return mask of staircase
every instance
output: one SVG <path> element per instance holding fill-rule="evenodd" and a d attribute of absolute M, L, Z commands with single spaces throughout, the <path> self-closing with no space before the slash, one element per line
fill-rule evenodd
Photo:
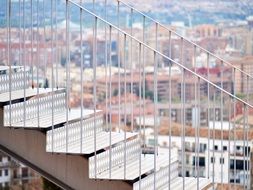
<path fill-rule="evenodd" d="M 210 81 L 208 77 L 202 76 L 190 68 L 170 58 L 170 56 L 159 52 L 157 47 L 151 47 L 143 40 L 137 38 L 107 21 L 106 18 L 101 18 L 72 0 L 66 0 L 66 50 L 67 54 L 66 75 L 66 86 L 61 88 L 55 85 L 54 67 L 52 65 L 52 85 L 48 88 L 34 87 L 34 79 L 29 70 L 25 69 L 27 65 L 13 66 L 8 57 L 8 66 L 0 66 L 0 150 L 19 160 L 56 184 L 65 189 L 140 189 L 154 189 L 158 190 L 169 189 L 208 189 L 216 186 L 210 178 L 179 176 L 179 165 L 178 150 L 170 144 L 168 148 L 158 147 L 157 101 L 157 82 L 158 60 L 165 59 L 180 68 L 182 72 L 182 81 L 186 80 L 186 74 L 195 76 L 195 88 L 200 90 L 200 80 L 208 84 L 208 105 L 211 100 L 209 90 L 213 89 L 221 94 L 222 99 L 226 97 L 230 100 L 242 104 L 245 111 L 253 108 L 247 100 L 243 100 L 235 96 L 235 93 L 227 92 L 223 87 L 222 82 L 218 85 Z M 121 80 L 126 79 L 126 51 L 129 47 L 131 42 L 131 47 L 134 42 L 138 56 L 135 61 L 140 73 L 140 85 L 144 80 L 144 74 L 141 70 L 144 65 L 144 59 L 141 58 L 145 50 L 146 54 L 151 55 L 154 66 L 154 119 L 155 123 L 154 144 L 150 153 L 146 153 L 143 144 L 145 144 L 141 131 L 146 127 L 141 125 L 139 130 L 122 130 L 119 125 L 119 130 L 113 129 L 101 110 L 97 110 L 96 89 L 96 70 L 97 34 L 99 21 L 104 23 L 107 27 L 106 33 L 109 46 L 107 50 L 109 56 L 106 67 L 111 71 L 111 48 L 113 29 L 118 33 L 118 41 L 123 44 L 122 51 L 118 50 L 120 56 L 119 60 L 125 68 Z M 81 19 L 84 13 L 89 14 L 94 19 L 93 32 L 93 61 L 94 109 L 70 108 L 69 104 L 70 88 L 70 28 L 69 24 L 70 18 L 69 6 L 73 6 L 79 10 Z M 182 87 L 182 102 L 184 107 L 186 93 L 184 84 Z M 200 95 L 195 97 L 196 106 L 200 106 Z M 82 35 L 80 31 L 80 49 L 82 50 Z M 111 84 L 111 73 L 106 81 Z M 240 70 L 248 79 L 252 77 Z M 185 115 L 182 122 L 183 130 L 185 125 Z M 126 84 L 124 84 L 124 95 L 126 98 Z M 81 74 L 83 74 L 83 62 L 81 62 Z M 182 130 L 182 141 L 186 131 Z M 107 98 L 113 93 L 108 91 Z M 8 44 L 10 44 L 10 35 L 8 35 Z M 12 46 L 8 46 L 9 53 Z M 171 66 L 169 75 L 171 79 Z M 231 67 L 233 71 L 238 68 Z M 221 101 L 222 107 L 225 102 Z M 82 21 L 80 27 L 82 31 Z M 160 24 L 156 22 L 156 27 Z"/>
<path fill-rule="evenodd" d="M 27 72 L 20 67 L 17 69 L 14 67 L 9 68 L 1 65 L 0 69 L 2 73 L 0 83 L 3 88 L 0 95 L 1 105 L 1 118 L 2 127 L 10 129 L 6 131 L 12 132 L 11 128 L 23 131 L 32 130 L 46 135 L 46 142 L 39 142 L 46 145 L 44 150 L 49 153 L 56 154 L 84 155 L 83 159 L 87 159 L 89 163 L 89 167 L 88 171 L 90 179 L 113 180 L 119 180 L 128 182 L 133 189 L 152 189 L 154 177 L 154 167 L 153 163 L 154 158 L 154 154 L 146 154 L 142 153 L 140 139 L 138 133 L 124 132 L 107 132 L 103 127 L 103 117 L 99 110 L 94 117 L 94 110 L 83 110 L 82 121 L 81 120 L 80 110 L 66 110 L 65 104 L 66 96 L 64 89 L 57 89 L 41 88 L 37 89 L 31 88 L 26 83 L 22 83 Z M 171 163 L 169 163 L 168 157 L 169 151 L 161 149 L 156 157 L 156 189 L 164 189 L 168 181 L 180 189 L 180 181 L 181 177 L 178 177 L 178 165 L 177 150 L 173 150 Z M 9 76 L 11 71 L 11 95 L 10 97 L 8 85 L 4 85 Z M 195 188 L 196 182 L 196 178 L 190 178 L 185 182 Z M 210 180 L 202 179 L 200 185 L 201 190 L 209 184 Z M 171 180 L 168 179 L 168 166 L 171 165 L 170 170 Z M 67 126 L 66 113 L 68 113 L 68 124 Z M 26 91 L 26 95 L 24 99 L 24 91 Z M 138 181 L 141 175 L 141 183 Z M 26 146 L 33 146 L 31 143 Z M 5 140 L 2 136 L 0 140 Z M 96 119 L 96 125 L 93 124 Z M 139 170 L 140 166 L 141 161 L 141 170 Z M 7 155 L 10 152 L 6 151 Z"/>

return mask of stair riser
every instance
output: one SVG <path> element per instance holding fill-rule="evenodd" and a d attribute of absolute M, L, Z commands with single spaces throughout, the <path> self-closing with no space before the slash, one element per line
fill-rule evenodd
<path fill-rule="evenodd" d="M 53 147 L 54 149 L 58 147 L 65 146 L 66 144 L 66 127 L 64 126 L 65 127 L 58 128 L 53 131 L 51 130 L 47 132 L 47 149 L 48 151 L 52 151 L 52 140 L 53 140 Z M 77 122 L 71 123 L 68 125 L 68 143 L 79 142 L 81 141 L 81 130 L 80 125 L 81 127 L 81 121 Z M 94 118 L 88 118 L 90 119 L 83 120 L 82 135 L 83 139 L 84 138 L 95 135 L 94 134 Z M 98 115 L 96 119 L 96 132 L 101 132 L 103 129 L 103 117 L 102 115 Z M 53 139 L 52 139 L 52 135 L 53 135 Z"/>
<path fill-rule="evenodd" d="M 140 142 L 139 138 L 136 138 L 126 142 L 126 160 L 133 160 L 138 159 L 140 152 Z M 111 167 L 113 167 L 121 164 L 124 163 L 125 150 L 125 143 L 121 143 L 121 144 L 116 146 L 112 148 L 111 153 Z M 96 172 L 99 173 L 104 171 L 109 170 L 110 164 L 110 150 L 104 151 L 106 152 L 101 153 L 96 156 Z M 89 174 L 90 178 L 94 178 L 95 176 L 95 156 L 89 158 Z"/>
<path fill-rule="evenodd" d="M 24 73 L 23 71 L 21 72 L 13 72 L 11 75 L 11 87 L 12 91 L 16 90 L 20 90 L 26 88 L 28 88 L 29 84 L 29 73 L 27 72 Z M 10 83 L 10 78 L 8 74 L 1 74 L 0 77 L 0 93 L 2 93 L 9 92 L 10 86 L 9 81 Z"/>
<path fill-rule="evenodd" d="M 54 107 L 54 112 L 60 112 L 64 110 L 66 106 L 65 101 L 66 103 L 65 93 L 61 93 L 59 94 L 55 94 L 53 95 L 54 97 L 52 99 L 52 95 L 49 95 L 44 97 L 37 97 L 39 98 L 30 99 L 25 102 L 17 103 L 15 104 L 4 106 L 4 124 L 5 126 L 9 126 L 10 118 L 9 120 L 10 115 L 9 113 L 11 107 L 11 122 L 14 123 L 20 122 L 24 121 L 24 113 L 25 113 L 25 116 L 26 120 L 32 119 L 34 118 L 41 117 L 46 114 L 51 114 L 52 112 L 52 107 Z M 24 108 L 25 108 L 25 112 L 24 112 Z"/>
<path fill-rule="evenodd" d="M 158 188 L 163 186 L 167 184 L 169 181 L 171 181 L 177 177 L 178 177 L 178 161 L 171 163 L 170 168 L 169 170 L 169 167 L 162 168 L 158 171 L 156 173 L 156 187 Z M 152 174 L 142 179 L 141 180 L 141 189 L 149 190 L 153 190 L 154 178 L 154 174 Z M 133 190 L 139 190 L 139 181 L 137 182 L 135 182 L 133 186 Z M 170 170 L 170 180 L 169 179 L 169 172 Z"/>

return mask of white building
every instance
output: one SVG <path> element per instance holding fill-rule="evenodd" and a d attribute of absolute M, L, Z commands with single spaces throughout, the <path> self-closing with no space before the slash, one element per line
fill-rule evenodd
<path fill-rule="evenodd" d="M 16 161 L 11 159 L 10 157 L 5 155 L 4 153 L 0 152 L 0 189 L 14 185 L 22 185 L 31 181 L 35 179 L 38 179 L 39 176 L 31 169 L 20 163 L 16 162 Z"/>
<path fill-rule="evenodd" d="M 216 138 L 215 140 L 206 138 L 186 137 L 183 140 L 181 136 L 171 136 L 171 147 L 177 147 L 179 150 L 179 160 L 182 167 L 182 145 L 184 145 L 185 152 L 184 157 L 185 163 L 185 172 L 184 176 L 196 176 L 198 171 L 199 177 L 208 177 L 216 183 L 223 183 L 225 184 L 230 182 L 233 183 L 235 182 L 242 185 L 244 184 L 244 179 L 246 179 L 245 184 L 250 183 L 249 178 L 250 173 L 249 170 L 250 156 L 249 152 L 253 142 L 249 142 L 245 144 L 243 140 L 230 141 L 225 139 L 221 140 Z M 158 138 L 158 142 L 159 146 L 170 146 L 170 140 L 169 136 L 159 135 Z M 154 136 L 150 131 L 150 135 L 146 133 L 146 143 L 152 147 L 154 140 Z M 182 171 L 179 171 L 180 175 L 182 175 Z M 197 162 L 199 156 L 199 165 Z M 199 142 L 199 146 L 195 145 Z"/>
<path fill-rule="evenodd" d="M 4 155 L 0 152 L 0 190 L 3 187 L 8 187 L 9 185 L 10 180 L 11 180 L 10 163 L 10 157 L 8 157 Z"/>

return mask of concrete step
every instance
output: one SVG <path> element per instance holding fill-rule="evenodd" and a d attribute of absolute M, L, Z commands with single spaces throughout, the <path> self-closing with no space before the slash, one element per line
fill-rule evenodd
<path fill-rule="evenodd" d="M 81 138 L 85 139 L 86 138 L 91 136 L 93 137 L 94 136 L 94 132 L 98 133 L 103 131 L 103 116 L 102 114 L 98 114 L 97 116 L 96 114 L 96 121 L 94 117 L 84 118 L 83 120 L 79 119 L 78 121 L 74 122 L 69 122 L 67 128 L 65 124 L 63 127 L 58 128 L 54 128 L 54 130 L 48 130 L 47 133 L 47 150 L 53 151 L 49 149 L 52 148 L 52 142 L 53 144 L 53 150 L 57 150 L 57 148 L 64 146 L 65 146 L 67 137 L 68 137 L 68 143 L 77 142 L 75 141 L 81 142 Z M 94 126 L 96 126 L 96 130 L 94 130 Z M 65 134 L 69 133 L 68 134 L 68 135 Z"/>
<path fill-rule="evenodd" d="M 178 177 L 178 161 L 174 162 L 172 162 L 169 166 L 162 168 L 158 171 L 156 173 L 156 188 L 162 187 L 163 186 L 167 184 L 171 181 L 172 181 Z M 151 174 L 134 183 L 133 188 L 133 190 L 145 189 L 146 190 L 153 190 L 154 188 L 154 173 Z M 170 176 L 170 181 L 169 178 L 169 174 Z M 169 173 L 170 171 L 170 175 Z"/>
<path fill-rule="evenodd" d="M 67 142 L 66 138 L 62 138 L 61 142 L 59 144 L 58 142 L 54 140 L 52 141 L 52 135 L 51 135 L 47 137 L 47 142 L 46 151 L 49 152 L 53 153 L 70 154 L 84 154 L 89 155 L 94 153 L 95 152 L 108 149 L 110 145 L 110 140 L 109 133 L 104 131 L 99 131 L 101 132 L 96 133 L 96 148 L 95 145 L 95 140 L 94 136 L 83 137 L 82 144 L 82 149 L 81 147 L 81 143 L 80 136 L 74 140 Z M 115 145 L 124 141 L 124 133 L 114 132 L 112 132 L 111 137 L 111 144 L 115 146 Z M 126 133 L 126 140 L 128 140 L 131 138 L 135 138 L 138 136 L 134 133 Z M 68 134 L 68 135 L 70 139 L 72 134 Z M 54 142 L 53 145 L 51 142 Z M 55 146 L 54 143 L 55 143 L 57 144 Z"/>
<path fill-rule="evenodd" d="M 10 100 L 11 100 L 11 105 L 12 104 L 20 103 L 24 102 L 25 98 L 23 97 L 26 97 L 26 101 L 27 101 L 33 98 L 49 96 L 53 94 L 56 94 L 65 93 L 65 89 L 61 88 L 55 89 L 57 88 L 51 89 L 53 88 L 38 88 L 40 89 L 34 88 L 26 88 L 25 91 L 25 95 L 24 93 L 24 89 L 16 90 L 12 91 L 11 94 L 11 99 L 10 99 L 10 95 L 9 92 L 1 93 L 0 94 L 0 107 L 2 107 L 10 104 Z"/>
<path fill-rule="evenodd" d="M 55 112 L 53 116 L 52 113 L 44 114 L 40 114 L 39 119 L 38 117 L 34 117 L 30 119 L 25 120 L 25 122 L 22 121 L 14 123 L 11 124 L 11 127 L 16 128 L 20 128 L 35 129 L 37 128 L 49 130 L 53 128 L 52 127 L 53 125 L 55 129 L 56 128 L 64 126 L 67 122 L 67 121 L 70 123 L 75 122 L 80 120 L 81 114 L 81 110 L 76 109 L 70 110 L 68 110 L 68 118 L 67 120 L 66 111 L 67 113 L 66 109 L 57 109 L 59 110 L 55 110 Z M 94 111 L 85 109 L 84 111 L 83 109 L 83 118 L 87 118 L 92 117 L 92 116 L 94 113 Z M 10 127 L 9 125 L 5 125 L 5 127 Z M 96 112 L 99 113 L 99 110 Z M 49 111 L 52 112 L 52 110 Z"/>
<path fill-rule="evenodd" d="M 126 160 L 126 164 L 123 162 L 120 163 L 111 168 L 111 178 L 109 178 L 110 171 L 109 170 L 103 171 L 99 173 L 95 176 L 93 171 L 93 176 L 90 172 L 90 178 L 103 179 L 124 180 L 138 180 L 140 174 L 141 175 L 149 175 L 153 173 L 154 171 L 154 154 L 141 154 L 141 171 L 140 168 L 140 159 L 134 159 Z M 156 169 L 157 173 L 161 168 L 167 167 L 169 165 L 168 158 L 168 151 L 167 153 L 163 152 L 156 156 Z M 176 156 L 172 158 L 171 163 L 176 161 L 178 160 Z"/>
<path fill-rule="evenodd" d="M 66 102 L 65 90 L 63 89 L 55 89 L 52 91 L 49 89 L 41 89 L 40 93 L 38 96 L 36 90 L 32 89 L 30 89 L 29 99 L 23 102 L 16 103 L 9 105 L 4 106 L 3 109 L 4 126 L 11 126 L 20 127 L 27 123 L 27 127 L 38 127 L 38 124 L 34 123 L 35 119 L 38 123 L 38 119 L 42 121 L 48 118 L 46 116 L 52 115 L 52 110 L 56 113 L 62 113 L 66 108 L 65 102 Z M 23 93 L 19 91 L 15 91 L 17 96 L 21 97 L 25 97 Z"/>
<path fill-rule="evenodd" d="M 97 154 L 95 158 L 95 156 L 89 158 L 89 175 L 92 179 L 95 175 L 95 172 L 100 173 L 109 170 L 111 164 L 111 167 L 115 167 L 119 165 L 124 164 L 124 158 L 126 158 L 126 160 L 131 160 L 138 159 L 141 150 L 140 139 L 136 138 L 131 140 L 125 142 L 125 141 L 121 143 L 116 146 L 111 145 L 111 150 L 110 148 L 102 153 Z M 96 164 L 96 172 L 95 169 L 95 162 Z"/>
<path fill-rule="evenodd" d="M 199 178 L 199 188 L 196 187 L 198 187 L 197 182 L 198 184 L 198 179 L 194 177 L 185 177 L 185 189 L 204 189 L 208 186 L 210 185 L 211 181 L 209 179 L 205 178 Z M 183 188 L 183 177 L 177 177 L 177 178 L 171 181 L 170 185 L 170 189 L 177 190 L 182 190 Z M 164 186 L 160 188 L 157 189 L 161 190 L 167 190 L 169 188 L 167 183 L 167 185 Z"/>

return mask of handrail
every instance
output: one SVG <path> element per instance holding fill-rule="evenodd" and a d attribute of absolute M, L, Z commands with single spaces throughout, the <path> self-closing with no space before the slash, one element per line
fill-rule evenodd
<path fill-rule="evenodd" d="M 180 38 L 182 38 L 187 42 L 198 48 L 208 54 L 212 56 L 226 64 L 239 71 L 252 79 L 253 79 L 253 76 L 249 74 L 237 67 L 233 65 L 227 61 L 219 57 L 213 53 L 207 50 L 183 36 L 177 33 L 177 32 L 170 29 L 163 24 L 147 15 L 144 13 L 138 10 L 132 6 L 126 3 L 121 0 L 115 0 L 121 3 L 131 9 L 140 14 L 146 18 L 147 18 L 153 22 L 154 22 L 165 29 L 166 30 L 176 35 Z"/>
<path fill-rule="evenodd" d="M 210 81 L 202 76 L 196 73 L 190 69 L 181 64 L 177 62 L 160 52 L 146 44 L 145 44 L 136 38 L 132 36 L 116 26 L 109 22 L 97 15 L 77 3 L 76 3 L 72 0 L 66 0 L 68 1 L 74 5 L 78 7 L 84 11 L 98 19 L 106 24 L 120 32 L 126 36 L 127 36 L 138 43 L 147 48 L 155 53 L 172 62 L 180 67 L 186 71 L 190 72 L 193 75 L 203 80 L 217 89 L 218 89 L 229 96 L 234 99 L 253 109 L 253 105 L 251 105 L 240 98 L 228 92 L 214 83 Z"/>

